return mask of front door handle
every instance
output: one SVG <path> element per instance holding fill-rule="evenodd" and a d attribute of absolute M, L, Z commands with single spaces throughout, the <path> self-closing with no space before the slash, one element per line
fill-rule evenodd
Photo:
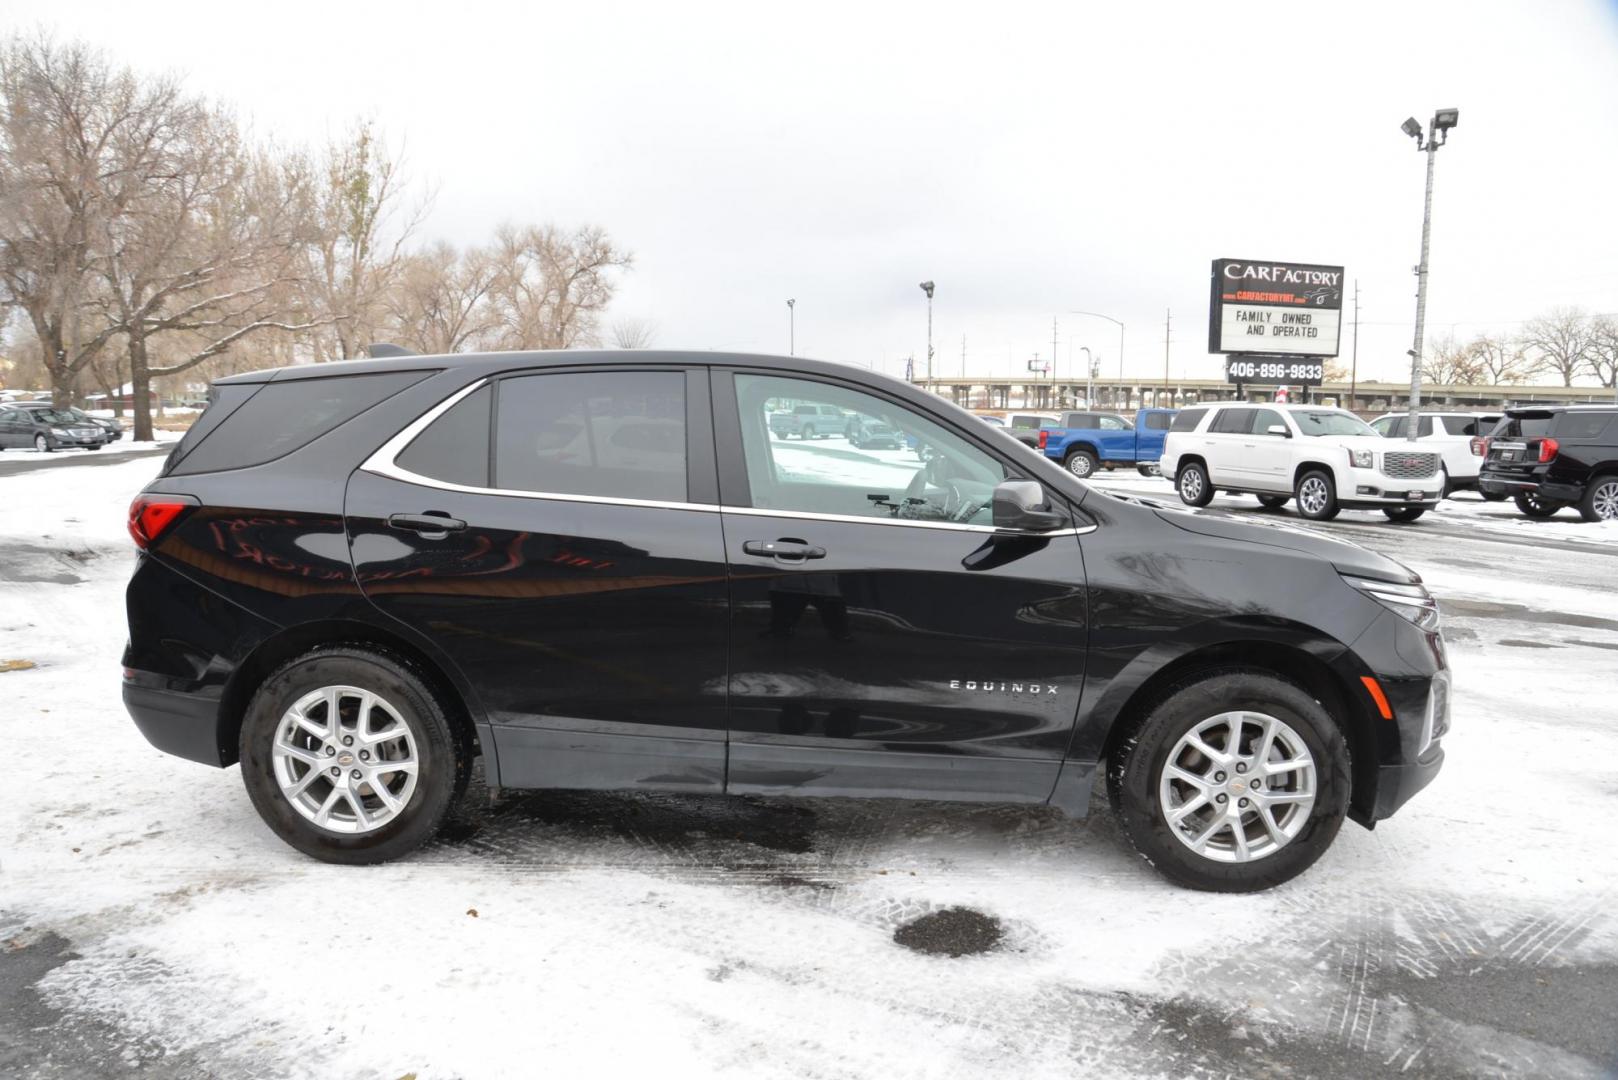
<path fill-rule="evenodd" d="M 389 516 L 387 520 L 390 527 L 401 530 L 415 532 L 428 539 L 441 539 L 452 531 L 460 531 L 466 529 L 466 521 L 444 515 L 428 513 L 419 515 L 413 514 L 394 514 Z"/>
<path fill-rule="evenodd" d="M 744 553 L 749 555 L 793 561 L 825 558 L 826 552 L 823 547 L 815 546 L 799 541 L 786 540 L 770 541 L 744 541 L 743 546 Z"/>

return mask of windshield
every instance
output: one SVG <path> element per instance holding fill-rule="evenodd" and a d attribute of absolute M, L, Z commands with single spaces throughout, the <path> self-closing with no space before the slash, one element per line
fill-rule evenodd
<path fill-rule="evenodd" d="M 1361 436 L 1380 438 L 1380 434 L 1359 418 L 1345 411 L 1335 410 L 1303 411 L 1293 411 L 1292 416 L 1304 436 Z"/>
<path fill-rule="evenodd" d="M 51 424 L 72 424 L 77 420 L 72 413 L 66 410 L 54 409 L 45 409 L 41 410 L 31 410 L 40 422 Z"/>

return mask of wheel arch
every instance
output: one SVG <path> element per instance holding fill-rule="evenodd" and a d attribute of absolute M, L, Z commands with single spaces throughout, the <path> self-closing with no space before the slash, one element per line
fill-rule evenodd
<path fill-rule="evenodd" d="M 1103 713 L 1114 710 L 1101 750 L 1102 769 L 1108 768 L 1114 754 L 1144 720 L 1151 707 L 1171 686 L 1202 674 L 1212 674 L 1237 668 L 1263 671 L 1291 681 L 1313 696 L 1337 723 L 1348 745 L 1352 774 L 1350 817 L 1369 825 L 1376 802 L 1379 758 L 1374 716 L 1364 694 L 1355 692 L 1346 673 L 1311 649 L 1283 641 L 1253 637 L 1226 641 L 1194 648 L 1164 663 L 1153 663 L 1153 669 L 1141 682 L 1119 695 L 1123 699 L 1114 706 L 1104 696 L 1096 711 Z"/>
<path fill-rule="evenodd" d="M 1294 469 L 1292 477 L 1292 486 L 1294 490 L 1305 474 L 1311 471 L 1323 471 L 1331 481 L 1335 493 L 1337 478 L 1334 467 L 1322 461 L 1308 460 L 1299 463 Z"/>
<path fill-rule="evenodd" d="M 1204 457 L 1199 454 L 1187 452 L 1180 455 L 1175 464 L 1175 477 L 1177 483 L 1179 475 L 1188 464 L 1194 463 L 1202 467 L 1206 476 L 1208 471 L 1208 467 Z"/>
<path fill-rule="evenodd" d="M 486 727 L 467 694 L 439 661 L 403 636 L 379 626 L 358 620 L 334 619 L 301 624 L 283 629 L 259 643 L 237 666 L 226 683 L 220 700 L 216 726 L 221 766 L 237 763 L 240 732 L 247 708 L 255 692 L 272 673 L 292 659 L 320 646 L 351 645 L 380 649 L 406 660 L 438 694 L 471 754 L 487 751 Z"/>
<path fill-rule="evenodd" d="M 1095 444 L 1081 439 L 1064 445 L 1062 451 L 1064 462 L 1079 451 L 1086 451 L 1099 461 L 1100 455 L 1098 448 Z"/>

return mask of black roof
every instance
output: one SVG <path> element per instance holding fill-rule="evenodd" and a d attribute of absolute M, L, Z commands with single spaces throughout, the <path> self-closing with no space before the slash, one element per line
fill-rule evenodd
<path fill-rule="evenodd" d="M 877 374 L 857 366 L 799 357 L 700 350 L 596 350 L 572 349 L 395 356 L 359 359 L 267 369 L 215 379 L 216 386 L 384 372 L 437 370 L 453 368 L 482 376 L 520 368 L 614 364 L 744 366 L 846 374 L 851 371 L 866 375 Z M 878 373 L 877 378 L 892 379 Z"/>

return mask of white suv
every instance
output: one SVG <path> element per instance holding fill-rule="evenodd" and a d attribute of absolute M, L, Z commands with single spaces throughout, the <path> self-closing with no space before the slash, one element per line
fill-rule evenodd
<path fill-rule="evenodd" d="M 1163 475 L 1173 477 L 1183 503 L 1205 507 L 1216 492 L 1256 494 L 1266 507 L 1275 508 L 1295 497 L 1300 515 L 1309 520 L 1331 520 L 1342 509 L 1381 509 L 1393 521 L 1413 521 L 1440 500 L 1443 480 L 1440 454 L 1434 451 L 1406 449 L 1404 445 L 1382 437 L 1352 413 L 1332 407 L 1240 403 L 1214 404 L 1180 411 L 1173 422 L 1160 463 Z"/>
<path fill-rule="evenodd" d="M 1447 494 L 1457 490 L 1477 490 L 1480 467 L 1484 459 L 1486 438 L 1502 417 L 1500 413 L 1476 412 L 1423 413 L 1419 418 L 1417 441 L 1421 449 L 1436 451 L 1441 455 Z M 1384 437 L 1408 441 L 1408 413 L 1388 413 L 1369 422 L 1370 426 Z"/>

